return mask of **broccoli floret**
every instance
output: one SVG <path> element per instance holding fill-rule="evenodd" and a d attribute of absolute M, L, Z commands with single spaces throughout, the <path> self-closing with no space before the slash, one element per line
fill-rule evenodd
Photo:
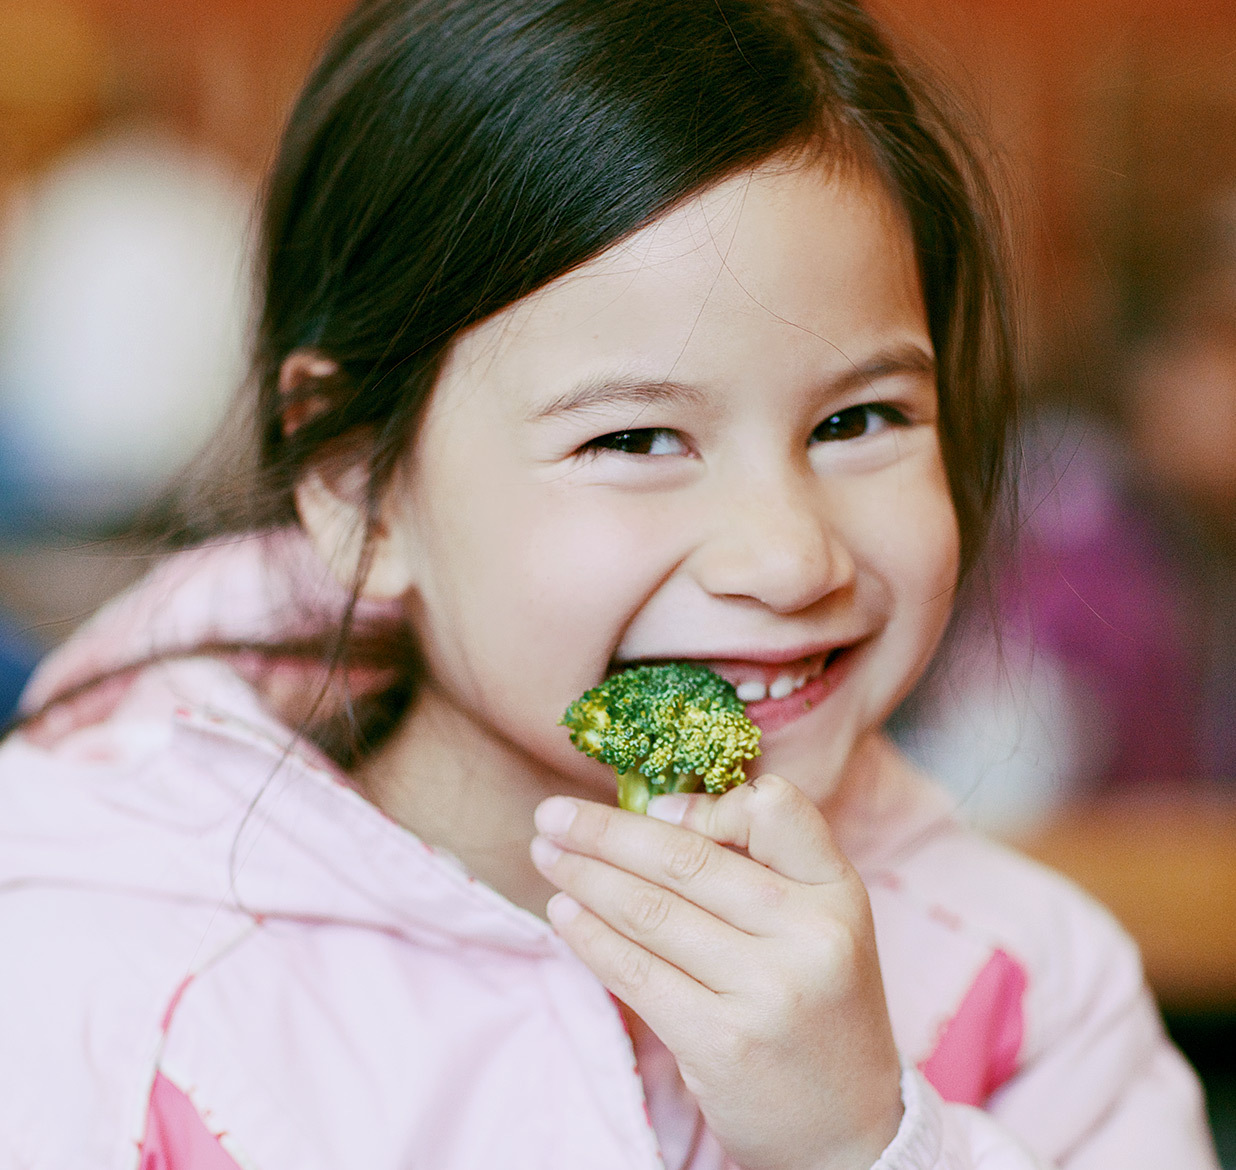
<path fill-rule="evenodd" d="M 614 675 L 573 702 L 559 722 L 569 728 L 571 741 L 578 750 L 612 767 L 617 775 L 619 807 L 643 813 L 652 795 L 695 791 L 701 786 L 710 793 L 722 792 L 744 781 L 743 762 L 759 755 L 760 731 L 747 717 L 733 685 L 699 664 L 672 663 L 664 665 L 638 666 Z"/>

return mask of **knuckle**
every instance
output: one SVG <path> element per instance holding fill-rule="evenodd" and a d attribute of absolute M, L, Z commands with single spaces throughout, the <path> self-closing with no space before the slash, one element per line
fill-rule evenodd
<path fill-rule="evenodd" d="M 699 835 L 691 833 L 674 834 L 667 843 L 663 853 L 662 868 L 667 876 L 677 882 L 685 882 L 697 877 L 708 865 L 713 847 L 707 839 Z"/>
<path fill-rule="evenodd" d="M 838 919 L 833 919 L 822 926 L 816 934 L 817 953 L 823 969 L 828 971 L 833 980 L 842 979 L 860 966 L 866 948 L 863 933 L 852 924 Z"/>
<path fill-rule="evenodd" d="M 631 900 L 627 910 L 626 917 L 629 924 L 636 932 L 645 933 L 653 931 L 660 927 L 668 917 L 670 910 L 670 896 L 664 891 L 651 887 L 645 887 L 636 891 Z"/>
<path fill-rule="evenodd" d="M 748 783 L 745 787 L 749 789 L 748 802 L 756 812 L 779 810 L 795 802 L 799 792 L 790 782 L 775 774 L 770 773 Z"/>
<path fill-rule="evenodd" d="M 749 1068 L 758 1063 L 760 1054 L 766 1044 L 761 1029 L 754 1020 L 736 1019 L 716 1039 L 716 1058 L 718 1063 L 725 1067 L 742 1068 Z"/>
<path fill-rule="evenodd" d="M 793 1045 L 801 1035 L 806 1021 L 819 1018 L 821 1008 L 827 1008 L 833 998 L 827 973 L 804 965 L 795 969 L 783 970 L 777 979 L 768 981 L 752 1009 L 752 1031 L 761 1044 L 773 1046 Z"/>
<path fill-rule="evenodd" d="M 788 897 L 788 889 L 784 882 L 780 882 L 769 877 L 754 881 L 751 887 L 751 896 L 755 904 L 760 911 L 767 914 L 778 912 L 784 907 Z"/>
<path fill-rule="evenodd" d="M 634 947 L 624 947 L 616 957 L 614 965 L 614 978 L 615 984 L 628 992 L 637 992 L 643 989 L 648 982 L 651 971 L 650 955 Z"/>
<path fill-rule="evenodd" d="M 793 790 L 793 786 L 785 779 L 778 774 L 769 772 L 761 775 L 749 784 L 750 789 L 764 799 L 782 798 Z"/>
<path fill-rule="evenodd" d="M 614 810 L 603 806 L 588 807 L 585 814 L 577 817 L 575 828 L 581 843 L 593 849 L 603 853 L 614 833 L 615 823 Z"/>
<path fill-rule="evenodd" d="M 600 859 L 611 860 L 625 853 L 624 842 L 630 826 L 625 819 L 630 814 L 624 814 L 617 808 L 581 801 L 582 809 L 571 828 L 571 840 L 585 852 Z"/>
<path fill-rule="evenodd" d="M 788 1032 L 796 1029 L 804 1017 L 805 1010 L 814 998 L 814 986 L 804 978 L 802 981 L 788 981 L 781 986 L 773 997 L 770 1006 L 769 1028 L 777 1032 Z"/>

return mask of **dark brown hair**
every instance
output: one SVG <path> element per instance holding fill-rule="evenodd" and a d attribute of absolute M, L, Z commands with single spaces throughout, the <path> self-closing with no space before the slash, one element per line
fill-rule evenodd
<path fill-rule="evenodd" d="M 243 510 L 209 532 L 294 524 L 293 488 L 308 468 L 343 449 L 366 466 L 370 530 L 384 489 L 410 445 L 444 355 L 457 334 L 582 264 L 697 192 L 747 167 L 795 149 L 856 158 L 877 170 L 907 212 L 915 242 L 932 338 L 938 359 L 942 444 L 962 539 L 963 574 L 973 566 L 1002 484 L 1005 442 L 1015 401 L 1013 348 L 1005 305 L 999 237 L 988 187 L 966 141 L 927 90 L 899 64 L 866 12 L 846 0 L 364 0 L 331 40 L 291 115 L 269 183 L 262 231 L 264 296 L 255 354 L 260 486 Z M 350 710 L 346 725 L 320 720 L 305 730 L 346 766 L 381 738 L 416 695 L 416 656 L 405 629 L 382 663 L 403 662 L 390 689 Z M 298 391 L 313 406 L 307 422 L 288 433 L 278 374 L 287 355 L 302 348 L 328 356 L 339 369 Z M 346 622 L 327 653 L 334 665 L 363 659 Z"/>

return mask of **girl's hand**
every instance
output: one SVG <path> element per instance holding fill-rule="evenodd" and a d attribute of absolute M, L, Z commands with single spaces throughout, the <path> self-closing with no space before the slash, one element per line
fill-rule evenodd
<path fill-rule="evenodd" d="M 646 817 L 587 801 L 554 796 L 538 807 L 532 854 L 539 871 L 562 891 L 548 902 L 552 925 L 609 990 L 642 1017 L 676 1057 L 683 1077 L 724 1149 L 747 1170 L 868 1170 L 895 1135 L 901 1118 L 900 1069 L 888 1019 L 867 895 L 859 877 L 834 844 L 819 810 L 792 784 L 771 774 L 721 795 L 657 798 Z"/>

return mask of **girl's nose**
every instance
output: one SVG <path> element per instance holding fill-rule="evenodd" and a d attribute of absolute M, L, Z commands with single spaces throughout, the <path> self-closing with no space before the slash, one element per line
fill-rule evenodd
<path fill-rule="evenodd" d="M 718 502 L 709 536 L 697 548 L 690 564 L 697 583 L 712 596 L 751 598 L 779 613 L 798 613 L 832 593 L 851 587 L 855 578 L 856 564 L 845 541 L 826 517 L 828 509 L 818 482 L 759 485 L 749 480 Z"/>

